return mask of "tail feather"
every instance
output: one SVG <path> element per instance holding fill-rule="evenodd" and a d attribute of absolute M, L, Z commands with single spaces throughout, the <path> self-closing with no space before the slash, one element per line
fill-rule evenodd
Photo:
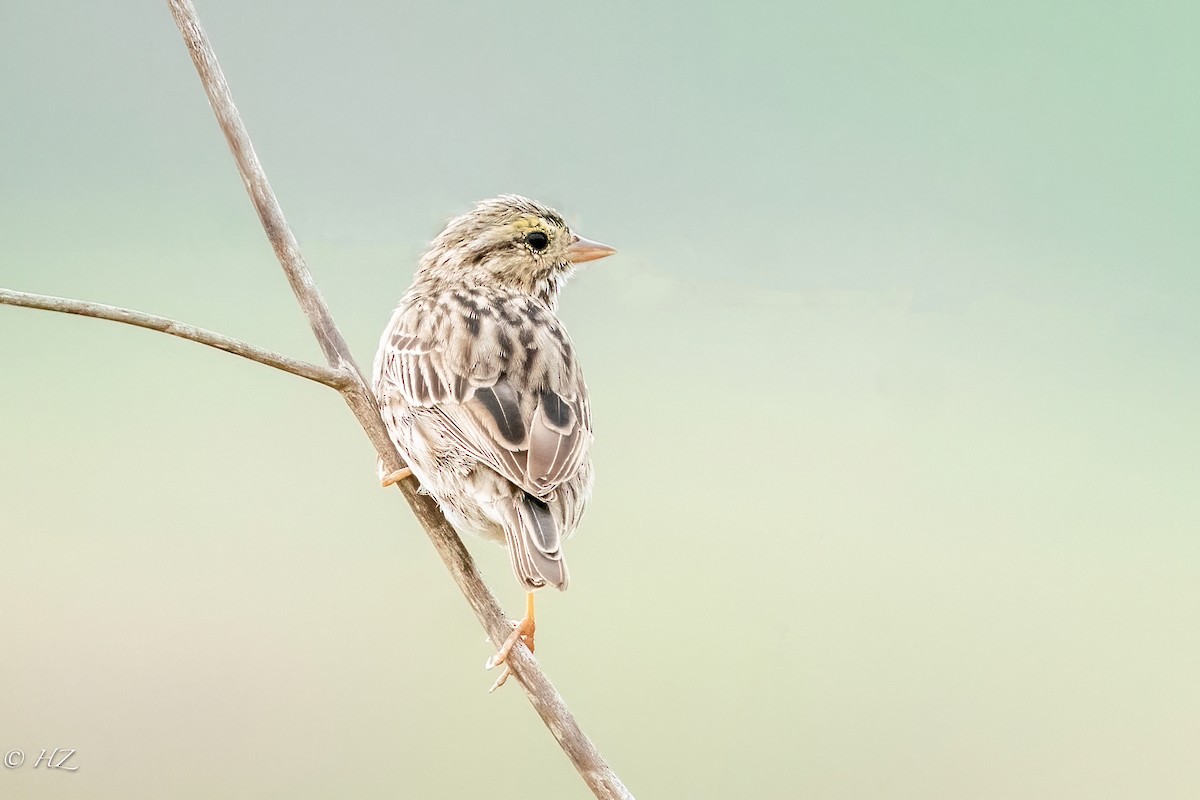
<path fill-rule="evenodd" d="M 511 524 L 504 526 L 511 563 L 515 573 L 528 589 L 538 589 L 548 584 L 565 591 L 569 582 L 569 574 L 561 549 L 561 538 L 556 523 L 547 504 L 523 492 L 519 498 L 513 498 Z"/>

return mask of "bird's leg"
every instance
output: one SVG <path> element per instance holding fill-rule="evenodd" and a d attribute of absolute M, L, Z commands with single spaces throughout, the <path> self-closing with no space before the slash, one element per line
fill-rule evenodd
<path fill-rule="evenodd" d="M 498 650 L 488 661 L 487 665 L 489 669 L 505 663 L 511 650 L 518 640 L 523 641 L 532 653 L 535 648 L 534 641 L 535 627 L 536 629 L 534 610 L 534 592 L 527 592 L 527 605 L 525 617 L 516 624 L 512 632 Z"/>
<path fill-rule="evenodd" d="M 407 467 L 404 467 L 389 474 L 382 479 L 381 484 L 382 487 L 387 487 L 397 483 L 413 475 L 412 470 Z"/>
<path fill-rule="evenodd" d="M 536 626 L 535 619 L 534 592 L 527 592 L 527 606 L 524 618 L 515 624 L 514 629 L 495 654 L 486 662 L 486 668 L 490 669 L 503 664 L 505 669 L 488 692 L 493 692 L 505 683 L 510 673 L 507 660 L 512 649 L 518 641 L 522 641 L 532 653 L 535 649 L 534 639 Z"/>

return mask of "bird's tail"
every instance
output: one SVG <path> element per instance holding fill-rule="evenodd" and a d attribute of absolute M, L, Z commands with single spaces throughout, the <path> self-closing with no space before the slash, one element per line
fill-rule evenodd
<path fill-rule="evenodd" d="M 514 572 L 528 589 L 536 589 L 551 585 L 560 590 L 565 590 L 569 582 L 568 570 L 562 553 L 560 532 L 548 504 L 522 491 L 519 496 L 512 499 L 512 506 L 508 521 L 504 526 L 510 558 Z"/>

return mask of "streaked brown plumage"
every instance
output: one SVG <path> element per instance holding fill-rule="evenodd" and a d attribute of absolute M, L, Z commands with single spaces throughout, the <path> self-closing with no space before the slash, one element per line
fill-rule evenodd
<path fill-rule="evenodd" d="M 593 438 L 587 389 L 568 334 L 555 312 L 559 290 L 578 262 L 609 255 L 613 249 L 576 237 L 556 212 L 529 199 L 510 195 L 478 203 L 470 212 L 452 220 L 432 244 L 381 339 L 374 366 L 374 387 L 385 423 L 424 492 L 431 493 L 456 529 L 476 532 L 507 545 L 515 575 L 529 591 L 548 585 L 564 590 L 570 581 L 562 550 L 564 540 L 575 531 L 591 492 L 593 473 L 588 450 Z"/>

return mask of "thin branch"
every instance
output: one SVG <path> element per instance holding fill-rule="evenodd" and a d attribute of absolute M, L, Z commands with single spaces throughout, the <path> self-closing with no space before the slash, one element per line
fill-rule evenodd
<path fill-rule="evenodd" d="M 169 0 L 170 7 L 257 213 L 279 261 L 331 367 L 354 375 L 352 383 L 339 390 L 376 450 L 387 471 L 399 470 L 404 464 L 379 415 L 376 401 L 312 278 L 252 146 L 218 62 L 190 0 Z M 516 647 L 507 662 L 533 706 L 596 797 L 615 800 L 633 797 L 575 720 L 563 700 L 526 648 Z M 512 629 L 497 601 L 480 576 L 468 552 L 431 497 L 417 493 L 412 481 L 401 481 L 399 487 L 455 581 L 493 642 L 502 642 Z"/>
<path fill-rule="evenodd" d="M 354 383 L 354 377 L 343 371 L 290 358 L 224 335 L 174 320 L 129 309 L 91 302 L 21 292 L 0 288 L 0 304 L 65 313 L 119 322 L 160 332 L 199 343 L 341 390 Z"/>

